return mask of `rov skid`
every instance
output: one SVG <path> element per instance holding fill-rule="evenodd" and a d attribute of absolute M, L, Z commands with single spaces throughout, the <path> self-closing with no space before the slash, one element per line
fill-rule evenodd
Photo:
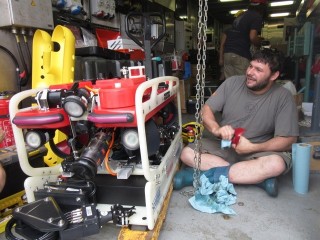
<path fill-rule="evenodd" d="M 142 66 L 123 69 L 124 78 L 119 78 L 52 85 L 48 88 L 27 90 L 14 95 L 10 102 L 10 114 L 19 160 L 23 171 L 29 176 L 24 183 L 28 204 L 15 210 L 13 215 L 17 222 L 16 231 L 27 239 L 34 239 L 42 234 L 55 233 L 61 239 L 72 239 L 97 233 L 103 224 L 110 221 L 121 226 L 137 226 L 152 230 L 157 219 L 175 172 L 182 147 L 181 130 L 181 118 L 179 88 L 179 81 L 176 77 L 166 76 L 147 80 Z M 35 149 L 49 142 L 50 149 L 64 161 L 47 167 L 33 168 L 28 161 L 26 145 Z M 64 134 L 65 139 L 57 142 L 54 137 L 58 132 Z M 29 107 L 19 108 L 29 98 L 33 100 Z M 35 233 L 30 234 L 25 228 L 31 228 Z"/>

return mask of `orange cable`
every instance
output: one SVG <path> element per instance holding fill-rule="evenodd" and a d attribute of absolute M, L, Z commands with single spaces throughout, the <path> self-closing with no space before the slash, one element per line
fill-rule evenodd
<path fill-rule="evenodd" d="M 84 87 L 89 91 L 94 92 L 92 93 L 97 94 L 98 92 L 98 90 L 88 87 L 90 86 L 85 85 Z"/>
<path fill-rule="evenodd" d="M 109 146 L 104 160 L 106 169 L 110 174 L 110 175 L 115 176 L 118 174 L 114 172 L 110 167 L 108 163 L 109 163 L 109 155 L 112 147 L 114 143 L 114 142 L 115 128 L 112 134 L 111 142 Z"/>

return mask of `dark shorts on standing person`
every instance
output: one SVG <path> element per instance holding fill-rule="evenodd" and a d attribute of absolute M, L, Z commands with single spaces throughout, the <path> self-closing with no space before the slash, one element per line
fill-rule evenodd
<path fill-rule="evenodd" d="M 250 63 L 250 60 L 246 58 L 233 53 L 224 53 L 224 74 L 226 79 L 232 76 L 239 75 L 245 75 L 246 73 L 246 71 Z"/>

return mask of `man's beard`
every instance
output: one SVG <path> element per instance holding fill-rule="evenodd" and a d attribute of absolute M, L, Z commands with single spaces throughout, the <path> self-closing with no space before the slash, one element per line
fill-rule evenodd
<path fill-rule="evenodd" d="M 268 86 L 269 82 L 269 78 L 267 78 L 262 82 L 260 82 L 260 83 L 256 85 L 251 87 L 250 86 L 246 86 L 249 87 L 247 88 L 253 91 L 259 91 L 264 89 Z"/>

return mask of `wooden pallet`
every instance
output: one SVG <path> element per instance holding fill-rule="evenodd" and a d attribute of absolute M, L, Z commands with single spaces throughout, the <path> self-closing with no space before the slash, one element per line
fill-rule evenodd
<path fill-rule="evenodd" d="M 173 185 L 171 184 L 168 191 L 166 198 L 164 200 L 162 208 L 158 217 L 157 221 L 153 230 L 145 231 L 130 230 L 129 228 L 122 228 L 118 236 L 118 240 L 154 240 L 158 239 L 160 232 L 161 228 L 166 217 L 168 207 L 173 189 Z"/>
<path fill-rule="evenodd" d="M 23 197 L 25 193 L 25 191 L 24 190 L 5 198 L 0 200 L 0 233 L 2 233 L 5 231 L 5 227 L 7 223 L 10 219 L 11 217 L 12 209 L 17 206 L 22 206 L 25 202 L 23 201 Z"/>

